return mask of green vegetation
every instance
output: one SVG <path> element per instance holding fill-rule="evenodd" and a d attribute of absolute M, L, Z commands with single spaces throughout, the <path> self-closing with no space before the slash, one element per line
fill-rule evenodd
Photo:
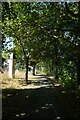
<path fill-rule="evenodd" d="M 55 76 L 56 81 L 63 84 L 67 87 L 73 89 L 75 89 L 78 84 L 79 87 L 80 83 L 80 2 L 72 3 L 74 2 L 69 3 L 65 2 L 60 3 L 52 2 L 46 2 L 48 3 L 42 2 L 25 2 L 19 3 L 11 2 L 10 4 L 6 2 L 3 3 L 2 4 L 2 27 L 3 37 L 2 35 L 3 42 L 3 46 L 6 41 L 5 38 L 8 37 L 12 37 L 15 46 L 13 49 L 9 50 L 5 50 L 5 46 L 3 51 L 9 52 L 13 51 L 16 57 L 16 67 L 18 70 L 22 64 L 23 69 L 24 68 L 26 59 L 26 56 L 25 49 L 28 49 L 29 53 L 29 64 L 33 66 L 35 70 L 35 66 L 40 66 L 44 67 L 44 72 L 51 75 Z M 43 62 L 43 65 L 40 63 Z"/>

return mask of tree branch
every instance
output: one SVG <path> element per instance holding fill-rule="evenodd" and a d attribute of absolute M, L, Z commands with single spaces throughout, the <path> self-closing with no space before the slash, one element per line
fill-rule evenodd
<path fill-rule="evenodd" d="M 25 63 L 27 58 L 26 57 L 25 49 L 23 44 L 21 40 L 19 38 L 20 47 L 21 45 L 22 49 L 24 55 Z"/>
<path fill-rule="evenodd" d="M 65 7 L 68 13 L 73 17 L 78 18 L 78 14 L 73 14 L 75 13 L 70 10 L 69 9 L 67 2 L 65 2 Z"/>

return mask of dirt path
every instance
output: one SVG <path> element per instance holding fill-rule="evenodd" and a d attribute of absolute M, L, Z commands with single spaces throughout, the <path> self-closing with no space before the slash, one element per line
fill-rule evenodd
<path fill-rule="evenodd" d="M 36 75 L 35 80 L 30 81 L 29 85 L 28 86 L 22 85 L 25 86 L 18 89 L 10 89 L 12 88 L 3 89 L 3 119 L 1 120 L 28 120 L 39 119 L 44 120 L 42 119 L 51 120 L 59 120 L 57 119 L 64 120 L 70 120 L 68 119 L 76 120 L 80 120 L 80 118 L 79 113 L 80 113 L 79 109 L 79 105 L 80 101 L 75 99 L 76 95 L 75 94 L 64 91 L 62 88 L 58 87 L 54 87 L 45 77 L 46 76 L 37 76 Z"/>

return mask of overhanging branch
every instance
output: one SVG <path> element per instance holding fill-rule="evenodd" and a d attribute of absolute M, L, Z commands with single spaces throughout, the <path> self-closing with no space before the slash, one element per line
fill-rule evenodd
<path fill-rule="evenodd" d="M 65 2 L 65 7 L 68 13 L 73 17 L 78 18 L 78 14 L 73 14 L 75 13 L 71 11 L 68 6 L 67 2 Z"/>

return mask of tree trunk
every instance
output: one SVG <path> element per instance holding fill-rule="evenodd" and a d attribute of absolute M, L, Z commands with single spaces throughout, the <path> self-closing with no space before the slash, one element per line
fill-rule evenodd
<path fill-rule="evenodd" d="M 80 42 L 78 45 L 78 50 L 77 63 L 77 82 L 78 88 L 77 88 L 79 92 L 80 90 Z"/>
<path fill-rule="evenodd" d="M 2 41 L 0 36 L 0 66 L 2 69 L 2 50 L 1 52 L 2 48 Z"/>
<path fill-rule="evenodd" d="M 50 71 L 53 75 L 53 60 L 51 60 L 51 66 Z"/>
<path fill-rule="evenodd" d="M 56 71 L 55 78 L 56 82 L 58 83 L 58 77 L 59 79 L 58 72 L 58 46 L 56 41 L 55 49 L 55 53 L 56 61 L 55 62 L 56 66 L 56 70 L 55 73 Z"/>
<path fill-rule="evenodd" d="M 33 66 L 33 75 L 35 75 L 35 63 Z"/>
<path fill-rule="evenodd" d="M 29 56 L 26 58 L 26 82 L 28 85 L 28 68 Z"/>
<path fill-rule="evenodd" d="M 78 56 L 77 67 L 77 81 L 80 86 L 80 56 Z"/>
<path fill-rule="evenodd" d="M 13 80 L 15 77 L 15 59 L 13 59 Z"/>

